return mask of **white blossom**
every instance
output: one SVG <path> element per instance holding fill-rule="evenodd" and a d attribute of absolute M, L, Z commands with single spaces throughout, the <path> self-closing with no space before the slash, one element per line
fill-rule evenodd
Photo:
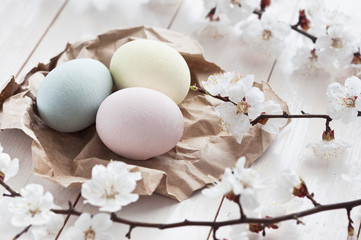
<path fill-rule="evenodd" d="M 250 0 L 204 0 L 204 6 L 208 12 L 215 8 L 215 12 L 211 19 L 226 22 L 230 24 L 234 24 L 249 17 L 258 6 L 260 1 Z"/>
<path fill-rule="evenodd" d="M 80 239 L 89 240 L 112 240 L 115 238 L 110 234 L 110 229 L 112 225 L 112 222 L 109 215 L 104 213 L 98 213 L 92 217 L 87 213 L 83 213 L 76 221 L 73 226 L 67 229 L 63 236 L 61 236 L 61 239 L 68 240 L 82 240 Z"/>
<path fill-rule="evenodd" d="M 49 222 L 44 225 L 38 226 L 34 226 L 30 229 L 30 233 L 34 236 L 34 240 L 54 240 L 64 223 L 64 218 L 62 215 L 56 214 L 49 220 Z M 54 205 L 53 209 L 57 207 L 55 206 Z"/>
<path fill-rule="evenodd" d="M 3 152 L 3 148 L 0 144 L 0 178 L 6 181 L 10 178 L 14 176 L 18 173 L 19 167 L 19 160 L 16 158 L 15 158 L 11 160 L 10 156 L 6 153 Z"/>
<path fill-rule="evenodd" d="M 114 212 L 120 210 L 124 206 L 136 201 L 138 199 L 138 195 L 132 193 L 136 186 L 136 181 L 141 180 L 141 174 L 138 172 L 133 173 L 128 171 L 126 163 L 115 161 L 111 161 L 106 167 L 102 165 L 95 165 L 92 170 L 92 178 L 82 185 L 81 194 L 87 200 L 83 201 L 99 207 L 101 211 L 105 211 Z"/>
<path fill-rule="evenodd" d="M 281 203 L 285 203 L 293 199 L 294 197 L 293 193 L 294 187 L 295 187 L 301 183 L 300 179 L 298 175 L 292 170 L 288 169 L 283 171 L 277 176 L 276 181 L 277 186 L 276 190 L 277 194 L 277 200 Z"/>
<path fill-rule="evenodd" d="M 329 85 L 327 89 L 327 95 L 329 100 L 329 104 L 327 112 L 334 119 L 341 119 L 344 123 L 348 123 L 356 119 L 359 111 L 361 110 L 361 99 L 360 101 L 361 93 L 361 80 L 354 76 L 346 79 L 345 86 L 335 82 Z"/>
<path fill-rule="evenodd" d="M 249 130 L 250 126 L 250 120 L 257 118 L 261 114 L 263 110 L 263 106 L 264 96 L 263 92 L 257 87 L 252 87 L 253 83 L 253 76 L 248 76 L 244 78 L 234 78 L 227 84 L 222 82 L 220 83 L 219 92 L 223 94 L 229 98 L 231 102 L 225 102 L 218 106 L 215 110 L 219 116 L 221 120 L 222 126 L 225 131 L 235 137 L 238 143 L 242 143 L 243 135 Z M 212 86 L 213 87 L 212 91 L 217 93 L 217 83 Z M 224 87 L 228 85 L 228 88 Z"/>
<path fill-rule="evenodd" d="M 204 189 L 202 192 L 204 195 L 210 198 L 215 198 L 220 197 L 232 191 L 232 190 L 233 185 L 231 184 L 237 180 L 233 180 L 234 176 L 231 169 L 230 168 L 226 168 L 222 177 L 222 180 L 220 181 L 215 182 L 212 187 Z"/>
<path fill-rule="evenodd" d="M 335 5 L 337 1 L 321 0 L 308 0 L 303 8 L 306 9 L 307 16 L 310 18 L 312 24 L 311 25 L 311 29 L 312 33 L 319 33 L 320 31 L 324 31 L 328 28 L 334 26 L 341 26 L 345 27 L 345 22 L 346 24 L 347 17 L 344 12 L 340 11 L 339 6 Z"/>
<path fill-rule="evenodd" d="M 353 45 L 352 45 L 354 41 L 352 37 L 340 26 L 335 26 L 327 29 L 327 33 L 325 35 L 318 37 L 315 46 L 317 50 L 316 53 L 318 55 L 318 59 L 321 64 L 326 67 L 332 67 L 332 68 L 336 67 L 338 68 L 350 64 L 353 58 Z"/>
<path fill-rule="evenodd" d="M 291 60 L 295 70 L 302 72 L 303 75 L 308 75 L 306 76 L 311 77 L 318 76 L 323 69 L 318 59 L 315 49 L 311 49 L 308 47 L 303 46 L 298 48 L 296 53 L 292 58 L 292 60 Z"/>
<path fill-rule="evenodd" d="M 261 122 L 258 126 L 263 130 L 271 134 L 277 134 L 279 133 L 279 129 L 285 126 L 287 122 L 287 118 L 269 118 L 271 119 L 267 119 L 264 123 Z M 265 102 L 264 107 L 264 114 L 278 115 L 282 115 L 284 113 L 283 112 L 279 104 L 274 103 L 271 99 L 270 101 Z"/>
<path fill-rule="evenodd" d="M 223 97 L 228 97 L 229 95 L 229 89 L 234 86 L 241 85 L 245 85 L 248 90 L 252 87 L 254 80 L 254 75 L 249 75 L 243 76 L 233 71 L 234 72 L 225 72 L 217 74 L 214 74 L 208 77 L 207 81 L 202 81 L 201 84 L 202 87 L 213 96 L 219 95 Z"/>
<path fill-rule="evenodd" d="M 216 113 L 217 113 L 221 120 L 222 128 L 229 134 L 235 137 L 239 145 L 242 141 L 244 134 L 247 133 L 250 128 L 250 120 L 248 116 L 244 114 L 238 112 L 238 110 L 237 106 L 232 103 L 228 102 L 225 102 L 215 108 Z"/>
<path fill-rule="evenodd" d="M 231 192 L 236 196 L 240 195 L 240 201 L 242 205 L 245 209 L 254 209 L 258 207 L 259 203 L 257 199 L 257 190 L 264 188 L 268 179 L 262 179 L 256 170 L 248 168 L 244 168 L 245 162 L 246 161 L 245 157 L 242 157 L 237 160 L 236 166 L 233 170 L 226 168 L 223 176 L 221 181 L 216 182 L 214 186 L 203 190 L 202 193 L 207 196 L 212 198 L 222 196 Z"/>
<path fill-rule="evenodd" d="M 53 214 L 48 222 L 42 225 L 34 225 L 30 227 L 30 228 L 26 233 L 22 234 L 19 240 L 53 240 L 63 225 L 64 221 L 64 217 L 61 215 Z M 0 230 L 2 239 L 12 239 L 18 234 L 24 230 L 25 226 L 14 226 L 12 223 L 12 219 L 15 214 L 12 210 L 12 205 L 17 203 L 16 198 L 2 198 L 0 201 Z M 52 209 L 59 209 L 59 207 L 55 205 L 52 205 Z"/>
<path fill-rule="evenodd" d="M 11 222 L 14 226 L 25 227 L 29 225 L 34 225 L 34 226 L 47 224 L 51 220 L 55 213 L 51 212 L 50 210 L 53 206 L 53 196 L 47 191 L 44 195 L 44 190 L 42 186 L 37 184 L 29 184 L 24 188 L 20 190 L 21 197 L 16 197 L 13 201 L 9 203 L 9 209 L 13 214 Z"/>
<path fill-rule="evenodd" d="M 264 105 L 263 104 L 265 97 L 263 93 L 260 89 L 256 87 L 252 87 L 254 81 L 242 81 L 243 84 L 234 85 L 229 88 L 229 98 L 232 102 L 237 104 L 237 108 L 236 113 L 239 114 L 244 114 L 248 116 L 252 120 L 256 118 L 261 114 L 264 109 Z"/>
<path fill-rule="evenodd" d="M 267 53 L 272 56 L 277 57 L 281 55 L 284 50 L 285 46 L 285 38 L 289 35 L 290 31 L 290 26 L 284 23 L 278 21 L 276 17 L 271 15 L 266 11 L 262 16 L 260 21 L 258 18 L 254 18 L 243 30 L 242 36 L 244 41 L 249 44 L 254 46 L 258 50 L 262 53 Z"/>
<path fill-rule="evenodd" d="M 332 161 L 341 160 L 345 159 L 347 151 L 347 150 L 350 146 L 349 144 L 342 140 L 338 139 L 333 139 L 331 140 L 322 140 L 308 144 L 306 147 L 310 147 L 313 151 L 314 154 L 316 158 L 323 160 L 327 160 Z"/>

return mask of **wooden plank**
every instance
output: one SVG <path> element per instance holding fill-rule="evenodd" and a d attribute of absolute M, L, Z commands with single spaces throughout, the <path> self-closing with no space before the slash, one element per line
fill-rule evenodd
<path fill-rule="evenodd" d="M 216 211 L 219 205 L 219 200 L 207 200 L 199 193 L 182 203 L 178 203 L 174 201 L 158 195 L 147 197 L 141 197 L 137 202 L 126 207 L 120 211 L 119 216 L 128 219 L 150 222 L 155 222 L 166 223 L 178 221 L 182 221 L 187 218 L 193 220 L 202 220 L 206 219 L 213 220 Z M 177 229 L 160 231 L 155 229 L 135 229 L 132 235 L 132 239 L 184 239 L 185 237 L 191 239 L 206 239 L 210 228 L 194 229 L 190 232 L 188 228 L 181 228 Z M 157 8 L 156 17 L 151 14 L 145 14 L 150 11 L 149 6 L 143 6 L 138 9 L 139 13 L 142 17 L 133 16 L 135 21 L 139 24 L 151 24 L 157 26 L 167 27 L 173 16 L 167 13 L 176 13 L 178 4 L 172 6 L 162 5 Z M 128 230 L 128 226 L 117 224 L 113 229 L 114 236 L 124 236 Z M 96 208 L 83 204 L 81 200 L 76 207 L 85 211 L 96 212 Z M 98 33 L 111 29 L 114 26 L 99 25 Z M 134 21 L 124 21 L 124 26 L 131 26 L 135 25 Z M 67 225 L 70 225 L 74 222 L 75 218 L 71 218 Z M 164 16 L 168 16 L 168 21 L 165 21 Z M 164 19 L 161 23 L 157 21 Z M 67 23 L 59 22 L 63 25 Z M 83 24 L 78 27 L 82 28 Z M 52 31 L 56 31 L 55 27 Z M 125 9 L 125 12 L 130 11 Z"/>
<path fill-rule="evenodd" d="M 25 1 L 18 0 L 12 1 L 5 0 L 0 2 L 0 27 L 1 31 L 0 40 L 0 63 L 3 67 L 0 70 L 1 79 L 0 80 L 0 87 L 5 84 L 10 75 L 17 75 L 26 61 L 42 38 L 44 34 L 51 25 L 56 16 L 65 4 L 65 0 L 58 0 L 50 2 L 46 2 L 37 0 Z M 35 183 L 42 184 L 46 190 L 50 192 L 56 197 L 54 203 L 60 205 L 64 205 L 69 200 L 75 201 L 78 191 L 71 190 L 62 188 L 55 184 L 38 177 L 32 174 L 33 165 L 32 164 L 30 147 L 32 142 L 26 135 L 19 130 L 6 130 L 1 132 L 0 136 L 0 140 L 5 152 L 9 154 L 12 158 L 18 158 L 20 167 L 18 175 L 8 181 L 8 184 L 17 191 L 18 191 L 28 183 Z M 2 233 L 3 237 L 7 238 L 6 234 Z M 0 193 L 6 192 L 1 188 Z"/>
<path fill-rule="evenodd" d="M 223 37 L 213 38 L 199 34 L 197 27 L 200 27 L 200 23 L 205 13 L 201 11 L 202 7 L 202 1 L 185 1 L 182 8 L 172 26 L 172 29 L 179 31 L 184 32 L 198 40 L 204 49 L 204 54 L 207 60 L 215 62 L 217 64 L 227 71 L 237 71 L 243 74 L 254 74 L 256 82 L 267 81 L 273 69 L 275 58 L 267 56 L 262 56 L 256 53 L 247 45 L 243 43 L 239 36 L 233 35 Z M 282 1 L 276 3 L 284 6 L 282 8 L 292 9 L 292 11 L 282 12 L 277 15 L 282 21 L 289 21 L 291 16 L 294 15 L 297 10 L 294 1 Z M 217 217 L 217 220 L 228 218 L 229 214 L 226 209 L 228 208 L 228 201 L 224 201 L 221 207 L 221 211 Z M 270 9 L 275 12 L 280 11 L 276 9 Z M 209 240 L 214 236 L 211 233 Z M 192 28 L 188 26 L 196 26 Z M 238 209 L 235 213 L 239 213 Z M 219 201 L 221 203 L 220 198 Z"/>
<path fill-rule="evenodd" d="M 284 130 L 266 153 L 251 166 L 259 171 L 262 176 L 267 177 L 275 177 L 283 169 L 292 168 L 296 165 L 302 163 L 294 156 L 298 156 L 304 144 L 300 142 L 307 135 L 303 128 L 308 126 L 309 120 L 301 121 L 295 120 Z M 278 75 L 280 69 L 279 66 L 286 63 L 278 61 L 273 68 L 267 68 L 268 71 L 262 70 L 262 64 L 252 69 L 254 74 L 259 75 L 259 71 L 264 72 L 262 76 L 267 76 L 273 90 L 283 98 L 288 104 L 292 98 L 292 103 L 300 105 L 300 101 L 305 101 L 306 93 L 299 95 L 289 89 L 290 83 L 285 82 L 285 78 Z M 289 8 L 291 10 L 286 12 L 281 12 L 277 15 L 284 21 L 289 23 L 293 23 L 297 22 L 298 13 L 297 2 L 292 1 L 275 2 L 275 8 L 278 3 L 279 12 Z M 292 236 L 292 239 L 305 239 L 305 237 L 298 238 L 299 235 L 298 228 L 302 228 L 302 226 L 298 227 L 285 223 L 280 231 L 267 231 L 270 238 L 279 239 L 288 239 Z M 239 209 L 237 205 L 232 202 L 225 200 L 222 205 L 216 221 L 220 221 L 239 218 Z M 274 193 L 270 191 L 264 191 L 260 197 L 261 205 L 270 204 L 271 197 Z M 229 234 L 230 228 L 226 227 L 220 229 L 217 233 L 217 237 L 225 237 Z M 297 200 L 294 206 L 288 206 L 288 211 L 297 211 L 300 204 Z M 315 183 L 311 181 L 310 185 L 311 190 Z M 244 54 L 239 57 L 247 61 Z M 287 233 L 287 229 L 293 235 L 283 235 Z M 315 226 L 311 223 L 309 223 L 309 229 Z M 274 78 L 278 80 L 279 84 L 275 84 Z M 303 125 L 295 128 L 295 124 Z M 288 42 L 295 41 L 292 37 Z M 280 154 L 288 152 L 287 156 Z M 308 201 L 305 205 L 311 207 Z M 294 105 L 290 104 L 292 111 Z M 277 13 L 277 8 L 272 9 Z M 298 146 L 301 148 L 295 151 Z M 323 121 L 318 121 L 319 124 Z M 308 109 L 303 109 L 307 111 Z"/>
<path fill-rule="evenodd" d="M 340 167 L 335 169 L 335 163 L 314 161 L 310 158 L 311 152 L 305 149 L 305 145 L 313 141 L 320 140 L 322 132 L 324 129 L 324 120 L 295 120 L 279 138 L 273 150 L 263 162 L 259 162 L 255 167 L 265 174 L 271 170 L 275 174 L 282 170 L 287 168 L 296 170 L 306 181 L 310 187 L 311 191 L 315 192 L 315 198 L 321 203 L 330 203 L 354 200 L 359 198 L 360 183 L 352 183 L 343 181 L 341 175 L 350 169 L 359 167 L 359 157 L 361 153 L 358 142 L 354 142 L 348 156 Z M 289 105 L 292 112 L 298 113 L 302 110 L 311 113 L 326 113 L 328 102 L 326 95 L 326 90 L 328 85 L 335 80 L 333 75 L 322 76 L 316 80 L 309 77 L 296 74 L 289 74 L 288 68 L 285 68 L 281 63 L 276 65 L 274 73 L 272 74 L 270 82 L 273 88 Z M 297 236 L 301 239 L 311 238 L 334 239 L 346 239 L 347 235 L 347 219 L 345 209 L 340 211 L 330 212 L 304 218 L 306 225 L 297 227 Z M 331 126 L 335 131 L 336 138 L 346 140 L 359 139 L 361 121 L 356 121 L 350 124 L 345 125 L 337 121 L 332 121 Z M 354 12 L 360 7 L 360 3 L 356 1 L 352 1 L 347 4 L 339 5 L 348 13 L 348 9 L 353 20 L 352 24 L 360 21 L 360 16 Z M 354 209 L 352 213 L 355 222 L 354 226 L 357 232 L 360 220 L 358 210 Z M 305 209 L 312 206 L 305 200 L 299 203 L 298 208 L 293 210 Z M 302 36 L 295 34 L 289 41 L 295 43 L 300 43 Z M 291 44 L 287 51 L 292 52 L 297 45 Z"/>
<path fill-rule="evenodd" d="M 82 14 L 83 18 L 78 18 L 78 10 L 75 5 L 75 1 L 70 1 L 38 47 L 24 69 L 23 74 L 40 61 L 45 61 L 62 50 L 68 41 L 72 42 L 110 30 L 110 29 L 145 24 L 163 27 L 167 27 L 173 15 L 177 9 L 178 4 L 168 5 L 160 5 L 156 8 L 148 5 L 134 5 L 135 3 L 127 1 L 123 6 L 114 7 L 105 12 L 98 12 L 91 8 L 83 10 Z M 168 199 L 157 195 L 149 197 L 141 197 L 138 202 L 125 208 L 120 212 L 120 216 L 126 218 L 152 222 L 156 221 L 161 222 L 167 222 L 180 221 L 186 218 L 196 220 L 213 219 L 219 204 L 218 200 L 206 200 L 201 194 L 197 194 L 190 199 L 179 204 L 173 200 Z M 163 231 L 158 234 L 158 230 L 142 230 L 138 229 L 134 230 L 132 239 L 159 239 L 159 235 L 163 238 L 170 238 L 174 239 L 175 234 L 180 239 L 190 235 L 192 239 L 204 239 L 208 236 L 209 229 L 198 229 L 189 234 L 189 229 L 181 228 L 176 231 Z M 113 232 L 117 235 L 125 234 L 127 230 L 127 226 L 116 226 Z M 95 208 L 85 205 L 80 201 L 76 207 L 88 211 L 94 212 Z M 73 218 L 69 221 L 68 225 L 73 222 Z M 214 210 L 210 207 L 214 206 Z"/>
<path fill-rule="evenodd" d="M 170 4 L 164 4 L 154 5 L 143 3 L 140 1 L 129 1 L 123 0 L 121 1 L 111 1 L 107 9 L 103 10 L 97 10 L 94 5 L 85 3 L 84 1 L 69 1 L 66 7 L 59 17 L 59 20 L 55 22 L 53 27 L 49 31 L 40 44 L 34 54 L 29 60 L 20 75 L 21 78 L 30 70 L 40 62 L 45 63 L 51 58 L 64 50 L 66 44 L 91 39 L 98 35 L 113 29 L 116 29 L 143 25 L 147 25 L 166 28 L 172 18 L 178 7 L 180 2 L 173 2 Z"/>
<path fill-rule="evenodd" d="M 31 0 L 27 1 L 17 0 L 4 0 L 0 2 L 0 28 L 1 32 L 0 37 L 0 65 L 2 66 L 0 69 L 0 86 L 12 75 L 16 75 L 34 48 L 43 36 L 43 34 L 51 24 L 54 17 L 62 7 L 65 1 L 65 0 L 44 1 L 38 0 Z"/>
<path fill-rule="evenodd" d="M 299 120 L 295 119 L 281 134 L 273 145 L 259 161 L 255 163 L 252 167 L 260 172 L 264 177 L 274 177 L 284 169 L 293 169 L 305 180 L 310 190 L 315 193 L 316 200 L 323 204 L 353 200 L 359 198 L 360 184 L 344 182 L 341 178 L 342 173 L 347 171 L 347 168 L 359 168 L 360 164 L 358 160 L 361 153 L 358 141 L 350 151 L 349 156 L 340 168 L 335 168 L 335 163 L 321 161 L 313 159 L 311 151 L 305 149 L 305 145 L 313 141 L 320 140 L 325 124 L 325 120 L 314 119 Z M 278 61 L 270 78 L 270 83 L 275 92 L 281 96 L 288 104 L 292 113 L 298 113 L 302 110 L 311 113 L 326 113 L 328 102 L 325 94 L 328 84 L 333 81 L 330 76 L 322 77 L 318 79 L 310 79 L 310 77 L 291 74 L 287 61 Z M 347 218 L 345 209 L 306 217 L 302 219 L 307 225 L 297 225 L 293 222 L 282 224 L 280 230 L 268 230 L 268 237 L 276 239 L 297 239 L 347 239 Z M 345 139 L 358 139 L 360 135 L 360 120 L 346 125 L 333 121 L 330 126 L 335 129 L 336 138 Z M 222 206 L 219 219 L 238 218 L 238 207 L 226 200 Z M 286 205 L 287 213 L 298 211 L 313 207 L 309 200 L 303 199 L 297 199 Z M 291 53 L 294 49 L 294 44 L 299 43 L 302 37 L 294 33 L 288 41 L 290 45 L 285 51 Z M 358 209 L 353 209 L 352 215 L 355 222 L 354 226 L 357 232 L 360 220 Z M 260 198 L 265 204 L 274 193 L 267 191 Z M 355 0 L 351 5 L 357 9 Z M 358 15 L 352 15 L 355 20 Z M 287 232 L 288 227 L 288 235 L 281 235 Z M 222 234 L 226 234 L 226 228 Z"/>

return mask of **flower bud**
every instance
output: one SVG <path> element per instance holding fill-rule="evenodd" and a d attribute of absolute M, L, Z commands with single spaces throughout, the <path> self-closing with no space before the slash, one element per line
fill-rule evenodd
<path fill-rule="evenodd" d="M 262 231 L 263 231 L 263 226 L 261 224 L 255 223 L 251 223 L 250 222 L 249 227 L 250 232 L 258 233 Z"/>
<path fill-rule="evenodd" d="M 361 56 L 360 52 L 356 52 L 355 54 L 354 52 L 353 60 L 352 58 L 351 64 L 361 64 Z"/>
<path fill-rule="evenodd" d="M 215 18 L 214 17 L 216 11 L 216 7 L 214 7 L 214 9 L 213 7 L 207 15 L 206 18 L 209 18 L 210 21 L 220 21 L 220 18 L 219 17 Z"/>
<path fill-rule="evenodd" d="M 307 19 L 305 12 L 305 10 L 300 10 L 299 15 L 299 24 L 302 29 L 306 31 L 310 28 L 310 20 Z"/>
<path fill-rule="evenodd" d="M 271 4 L 271 0 L 261 0 L 260 5 L 261 9 L 263 9 L 264 11 L 265 8 L 270 6 Z"/>
<path fill-rule="evenodd" d="M 306 186 L 305 182 L 301 179 L 300 178 L 301 182 L 302 183 L 300 183 L 293 188 L 293 193 L 291 193 L 295 196 L 302 198 L 306 196 L 307 196 L 308 192 L 307 186 Z"/>
<path fill-rule="evenodd" d="M 354 229 L 352 225 L 349 225 L 348 228 L 348 236 L 354 236 Z"/>
<path fill-rule="evenodd" d="M 329 129 L 325 131 L 324 131 L 322 135 L 322 140 L 326 141 L 330 141 L 335 139 L 334 132 L 334 130 Z"/>
<path fill-rule="evenodd" d="M 236 202 L 236 204 L 239 200 L 240 195 L 235 195 L 233 191 L 231 191 L 226 194 L 225 195 L 226 198 L 230 201 Z"/>
<path fill-rule="evenodd" d="M 279 223 L 273 223 L 269 225 L 268 224 L 267 228 L 278 229 L 279 227 L 277 224 Z M 265 216 L 265 218 L 269 218 L 267 219 L 273 218 L 269 216 Z"/>

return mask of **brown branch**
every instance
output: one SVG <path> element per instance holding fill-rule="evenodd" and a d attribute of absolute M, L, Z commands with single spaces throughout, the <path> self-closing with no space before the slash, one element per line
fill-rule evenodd
<path fill-rule="evenodd" d="M 79 216 L 83 213 L 76 210 L 75 209 L 72 204 L 70 200 L 68 203 L 68 209 L 51 209 L 51 211 L 57 214 L 66 215 L 74 215 Z"/>
<path fill-rule="evenodd" d="M 346 208 L 348 220 L 348 236 L 354 236 L 354 232 L 353 221 L 351 218 L 351 212 L 352 208 Z"/>
<path fill-rule="evenodd" d="M 326 123 L 329 124 L 332 120 L 332 119 L 329 115 L 323 114 L 307 114 L 303 112 L 301 113 L 303 114 L 289 114 L 285 112 L 282 114 L 277 115 L 263 114 L 261 115 L 249 123 L 251 123 L 251 125 L 255 125 L 261 120 L 273 118 L 284 118 L 288 119 L 293 118 L 322 118 L 326 119 Z"/>
<path fill-rule="evenodd" d="M 294 25 L 290 25 L 291 29 L 310 39 L 313 43 L 316 43 L 317 39 L 317 37 L 303 30 L 298 28 L 300 26 L 301 22 L 300 18 L 299 21 Z M 255 10 L 252 12 L 258 16 L 258 18 L 261 18 L 265 10 Z"/>
<path fill-rule="evenodd" d="M 126 235 L 125 234 L 126 238 L 130 239 L 131 238 L 131 234 L 132 230 L 136 227 L 132 225 L 129 225 L 129 229 Z"/>
<path fill-rule="evenodd" d="M 213 227 L 213 240 L 218 240 L 217 236 L 216 238 L 216 233 L 218 229 L 218 227 Z"/>
<path fill-rule="evenodd" d="M 115 213 L 111 213 L 111 221 L 132 226 L 148 228 L 166 229 L 173 228 L 189 226 L 205 226 L 212 227 L 217 229 L 221 227 L 226 226 L 240 224 L 245 224 L 254 223 L 263 224 L 266 226 L 284 221 L 293 220 L 300 222 L 299 218 L 321 212 L 334 210 L 341 209 L 351 209 L 357 206 L 361 205 L 361 199 L 357 200 L 325 205 L 318 205 L 313 208 L 306 210 L 285 215 L 277 217 L 269 218 L 250 218 L 246 217 L 243 219 L 239 219 L 223 221 L 216 222 L 204 221 L 193 221 L 185 220 L 181 222 L 170 223 L 166 224 L 158 223 L 148 223 L 142 222 L 132 221 L 118 217 Z"/>
<path fill-rule="evenodd" d="M 299 25 L 297 23 L 296 25 L 292 25 L 290 26 L 292 30 L 293 30 L 305 36 L 306 37 L 307 37 L 314 43 L 316 43 L 317 39 L 317 37 L 314 37 L 316 36 L 310 34 L 303 30 L 298 28 Z"/>
<path fill-rule="evenodd" d="M 193 86 L 190 86 L 190 90 L 194 90 L 193 91 L 208 95 L 223 101 L 226 102 L 230 102 L 234 103 L 231 101 L 230 101 L 228 97 L 223 97 L 219 95 L 217 95 L 215 96 L 210 94 L 209 92 L 202 88 L 195 85 L 191 85 Z"/>
<path fill-rule="evenodd" d="M 306 198 L 308 198 L 316 208 L 318 206 L 320 205 L 321 205 L 321 204 L 317 202 L 314 198 L 314 194 L 313 193 L 309 194 L 311 193 L 307 193 Z"/>
<path fill-rule="evenodd" d="M 15 236 L 12 240 L 15 240 L 19 238 L 29 230 L 32 226 L 33 225 L 28 225 L 25 229 Z"/>
<path fill-rule="evenodd" d="M 118 217 L 115 213 L 111 213 L 110 217 L 113 222 L 129 225 L 129 230 L 126 236 L 130 238 L 132 230 L 136 227 L 164 229 L 191 226 L 197 226 L 212 227 L 214 236 L 212 237 L 216 239 L 216 231 L 221 227 L 239 224 L 259 224 L 264 228 L 283 221 L 294 220 L 298 223 L 302 223 L 299 218 L 315 214 L 321 212 L 330 211 L 340 209 L 346 209 L 349 222 L 348 231 L 353 230 L 352 224 L 353 222 L 350 215 L 351 210 L 355 207 L 361 205 L 361 199 L 346 202 L 324 205 L 317 203 L 313 198 L 313 194 L 308 193 L 308 197 L 312 202 L 316 206 L 310 209 L 281 216 L 269 218 L 248 218 L 240 207 L 241 215 L 239 219 L 215 222 L 211 221 L 195 221 L 185 220 L 180 222 L 168 223 L 152 223 L 133 221 Z M 70 201 L 68 203 L 68 209 L 53 209 L 49 210 L 56 214 L 81 216 L 82 212 L 75 210 L 75 209 Z M 1 180 L 0 181 L 1 185 L 6 189 L 14 196 L 21 196 L 17 193 Z M 16 235 L 14 239 L 18 239 L 21 235 L 25 233 L 30 229 L 32 225 L 28 225 L 23 231 Z"/>
<path fill-rule="evenodd" d="M 246 216 L 243 210 L 243 208 L 240 201 L 241 196 L 239 197 L 238 197 L 237 201 L 235 201 L 239 208 L 240 212 L 240 219 L 242 219 L 246 218 Z"/>
<path fill-rule="evenodd" d="M 21 197 L 21 195 L 15 191 L 8 185 L 3 181 L 4 180 L 0 178 L 0 185 L 2 185 L 10 194 L 11 195 L 7 194 L 4 193 L 3 196 L 10 197 Z"/>

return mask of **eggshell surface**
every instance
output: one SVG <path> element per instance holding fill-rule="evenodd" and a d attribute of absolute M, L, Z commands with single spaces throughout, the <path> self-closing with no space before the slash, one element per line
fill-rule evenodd
<path fill-rule="evenodd" d="M 108 148 L 119 155 L 135 160 L 145 160 L 165 153 L 172 149 L 178 142 L 183 134 L 184 124 L 183 115 L 175 102 L 165 95 L 155 90 L 144 88 L 128 88 L 117 91 L 106 98 L 99 108 L 96 119 L 96 127 L 99 137 Z"/>
<path fill-rule="evenodd" d="M 190 72 L 186 62 L 180 53 L 173 48 L 163 43 L 157 41 L 145 39 L 139 39 L 127 43 L 118 48 L 112 57 L 110 64 L 110 71 L 113 77 L 116 86 L 119 89 L 131 87 L 141 87 L 154 89 L 163 93 L 172 99 L 178 104 L 185 98 L 189 90 L 190 82 Z"/>
<path fill-rule="evenodd" d="M 38 91 L 36 100 L 39 113 L 41 118 L 47 125 L 56 130 L 62 132 L 75 132 L 83 129 L 94 123 L 97 111 L 101 103 L 111 92 L 113 83 L 111 75 L 109 71 L 101 62 L 91 59 L 83 58 L 85 59 L 76 59 L 63 63 L 51 71 L 42 82 Z"/>

